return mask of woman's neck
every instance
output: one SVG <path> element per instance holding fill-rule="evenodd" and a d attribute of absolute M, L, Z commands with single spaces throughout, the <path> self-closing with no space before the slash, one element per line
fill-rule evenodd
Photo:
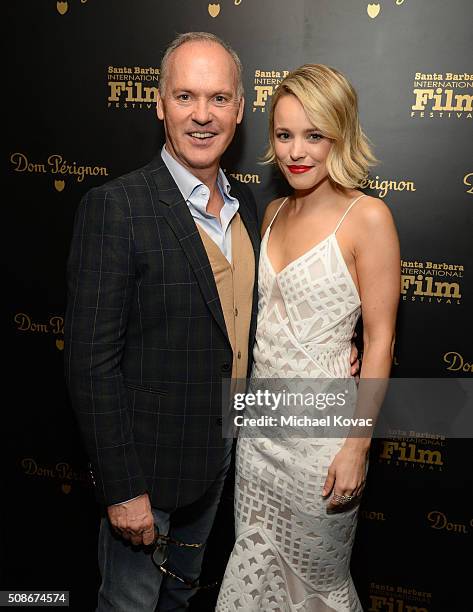
<path fill-rule="evenodd" d="M 333 205 L 334 201 L 345 196 L 346 189 L 339 188 L 327 177 L 311 188 L 306 190 L 294 190 L 293 195 L 293 209 L 296 214 L 304 210 L 306 211 Z"/>

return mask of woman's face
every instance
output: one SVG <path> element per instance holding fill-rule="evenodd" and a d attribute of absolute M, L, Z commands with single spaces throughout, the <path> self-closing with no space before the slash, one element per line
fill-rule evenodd
<path fill-rule="evenodd" d="M 326 160 L 333 143 L 333 141 L 323 135 L 309 120 L 302 105 L 293 94 L 284 95 L 278 100 L 274 112 L 274 147 L 278 165 L 291 186 L 297 190 L 304 190 L 313 188 L 328 176 L 326 165 Z"/>

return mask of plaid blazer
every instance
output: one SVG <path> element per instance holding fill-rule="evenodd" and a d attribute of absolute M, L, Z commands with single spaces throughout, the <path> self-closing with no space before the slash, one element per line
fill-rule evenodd
<path fill-rule="evenodd" d="M 221 437 L 222 378 L 230 376 L 233 356 L 211 267 L 197 228 L 186 203 L 161 158 L 157 157 L 150 164 L 88 192 L 78 207 L 68 263 L 68 300 L 65 321 L 65 366 L 68 389 L 94 474 L 98 501 L 108 505 L 148 492 L 153 506 L 169 511 L 193 502 L 205 492 L 221 468 L 228 442 Z M 256 265 L 249 342 L 250 370 L 257 315 L 257 265 L 259 253 L 259 233 L 255 201 L 249 189 L 230 178 L 232 193 L 240 202 L 239 212 L 253 245 Z"/>

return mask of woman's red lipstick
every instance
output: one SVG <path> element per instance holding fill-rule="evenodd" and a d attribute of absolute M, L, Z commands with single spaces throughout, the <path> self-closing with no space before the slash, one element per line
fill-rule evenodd
<path fill-rule="evenodd" d="M 313 166 L 297 165 L 289 165 L 287 166 L 291 173 L 296 174 L 298 174 L 306 172 L 310 170 Z"/>

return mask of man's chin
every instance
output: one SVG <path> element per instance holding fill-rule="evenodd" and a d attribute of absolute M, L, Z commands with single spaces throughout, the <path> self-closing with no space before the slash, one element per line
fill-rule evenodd
<path fill-rule="evenodd" d="M 221 156 L 206 154 L 208 155 L 197 155 L 189 156 L 187 160 L 188 166 L 192 169 L 200 170 L 211 169 L 219 166 Z"/>

